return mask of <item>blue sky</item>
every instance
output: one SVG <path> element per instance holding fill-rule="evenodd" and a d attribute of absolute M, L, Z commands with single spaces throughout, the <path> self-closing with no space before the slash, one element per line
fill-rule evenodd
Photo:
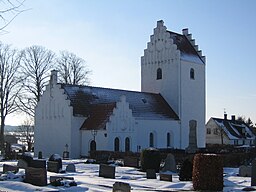
<path fill-rule="evenodd" d="M 56 52 L 66 50 L 73 52 L 86 60 L 88 67 L 92 70 L 91 85 L 95 86 L 134 90 L 140 90 L 140 59 L 158 20 L 164 20 L 165 24 L 169 30 L 180 33 L 183 28 L 188 28 L 193 37 L 207 59 L 206 72 L 207 107 L 206 120 L 212 117 L 223 117 L 224 107 L 229 115 L 250 117 L 256 124 L 256 58 L 256 0 L 216 0 L 212 1 L 200 0 L 126 0 L 121 1 L 115 0 L 75 0 L 71 1 L 55 0 L 26 0 L 23 7 L 29 10 L 19 15 L 7 28 L 8 33 L 0 36 L 3 43 L 10 44 L 14 47 L 21 49 L 33 45 L 41 45 Z M 17 116 L 6 119 L 8 124 L 21 123 L 15 120 Z"/>

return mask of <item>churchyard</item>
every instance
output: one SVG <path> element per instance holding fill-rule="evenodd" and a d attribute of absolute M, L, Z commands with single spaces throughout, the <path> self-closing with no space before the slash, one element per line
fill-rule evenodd
<path fill-rule="evenodd" d="M 147 167 L 148 159 L 140 161 L 138 166 L 138 159 L 134 157 L 127 157 L 123 159 L 109 161 L 105 164 L 98 164 L 94 159 L 64 159 L 60 156 L 55 154 L 45 160 L 43 157 L 39 159 L 27 155 L 18 160 L 0 161 L 0 191 L 121 191 L 193 191 L 198 188 L 198 184 L 206 183 L 207 187 L 213 187 L 218 180 L 222 191 L 229 191 L 256 190 L 256 165 L 254 160 L 252 165 L 244 165 L 234 168 L 221 166 L 220 160 L 218 155 L 210 154 L 200 154 L 196 155 L 197 163 L 192 162 L 194 167 L 201 175 L 195 175 L 190 171 L 192 165 L 189 159 L 181 165 L 177 166 L 174 155 L 168 154 L 165 159 L 165 163 L 161 162 L 161 167 L 159 171 L 154 168 Z M 192 173 L 197 180 L 192 179 Z M 186 167 L 184 171 L 180 166 Z"/>

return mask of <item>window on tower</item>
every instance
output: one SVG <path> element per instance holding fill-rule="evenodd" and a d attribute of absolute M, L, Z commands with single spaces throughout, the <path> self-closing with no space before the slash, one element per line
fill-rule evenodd
<path fill-rule="evenodd" d="M 162 79 L 162 70 L 163 69 L 159 68 L 157 70 L 157 80 Z"/>
<path fill-rule="evenodd" d="M 190 79 L 195 79 L 195 73 L 193 68 L 191 68 L 190 71 Z"/>

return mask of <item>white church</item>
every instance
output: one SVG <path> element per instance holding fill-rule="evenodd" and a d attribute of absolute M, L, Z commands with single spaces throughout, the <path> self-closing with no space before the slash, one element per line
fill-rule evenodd
<path fill-rule="evenodd" d="M 64 150 L 68 150 L 71 158 L 78 158 L 82 156 L 88 156 L 91 150 L 124 151 L 138 152 L 148 147 L 186 149 L 189 145 L 190 139 L 190 121 L 196 122 L 196 130 L 195 134 L 197 148 L 205 147 L 205 67 L 206 63 L 205 59 L 188 30 L 183 28 L 182 35 L 168 30 L 161 19 L 151 36 L 143 55 L 141 58 L 141 92 L 86 86 L 63 84 L 58 83 L 58 76 L 57 71 L 53 70 L 51 74 L 51 78 L 36 108 L 35 123 L 35 154 L 41 151 L 46 158 L 55 153 L 62 154 Z"/>

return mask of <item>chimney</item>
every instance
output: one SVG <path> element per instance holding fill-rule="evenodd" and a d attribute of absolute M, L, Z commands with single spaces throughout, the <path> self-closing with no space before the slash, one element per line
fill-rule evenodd
<path fill-rule="evenodd" d="M 231 118 L 232 121 L 235 121 L 235 115 L 232 115 Z"/>
<path fill-rule="evenodd" d="M 227 115 L 228 114 L 224 113 L 224 120 L 227 120 Z"/>
<path fill-rule="evenodd" d="M 51 87 L 57 84 L 57 72 L 59 71 L 55 70 L 52 70 L 51 73 L 50 79 L 50 83 Z"/>
<path fill-rule="evenodd" d="M 186 36 L 187 34 L 188 36 L 188 28 L 184 28 L 186 29 L 182 29 L 182 34 Z"/>

